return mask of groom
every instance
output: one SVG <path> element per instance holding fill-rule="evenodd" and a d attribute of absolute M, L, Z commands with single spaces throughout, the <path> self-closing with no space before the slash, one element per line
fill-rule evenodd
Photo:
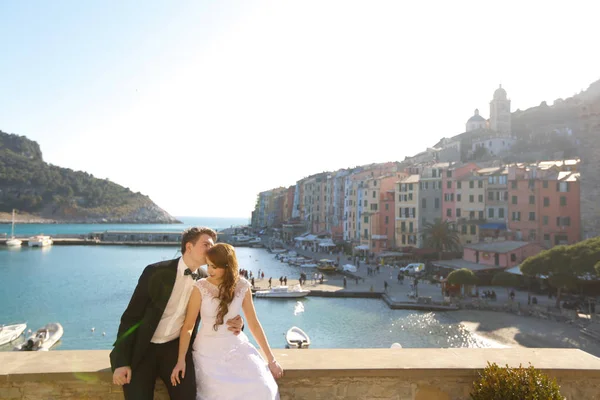
<path fill-rule="evenodd" d="M 142 400 L 153 399 L 156 379 L 160 377 L 167 387 L 171 400 L 194 400 L 196 395 L 195 371 L 191 353 L 192 345 L 186 357 L 186 379 L 176 386 L 171 386 L 170 375 L 177 361 L 180 331 L 184 322 L 187 304 L 196 280 L 207 276 L 200 266 L 206 264 L 206 251 L 213 246 L 217 239 L 216 232 L 209 228 L 193 228 L 184 231 L 181 246 L 182 258 L 152 264 L 146 267 L 139 280 L 128 306 L 122 316 L 114 348 L 110 354 L 111 367 L 113 371 L 113 383 L 122 386 L 126 400 Z M 230 331 L 237 335 L 240 331 L 243 323 L 241 317 L 239 316 L 226 322 Z M 193 344 L 200 319 L 198 315 L 191 339 Z"/>

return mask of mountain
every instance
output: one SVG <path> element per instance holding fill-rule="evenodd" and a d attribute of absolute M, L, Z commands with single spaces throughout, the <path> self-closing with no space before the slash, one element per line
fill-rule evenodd
<path fill-rule="evenodd" d="M 25 137 L 0 131 L 0 212 L 10 213 L 13 208 L 30 215 L 29 218 L 64 223 L 175 223 L 180 222 L 155 204 L 149 197 L 132 191 L 106 179 L 99 179 L 88 173 L 55 166 L 44 162 L 39 144 Z"/>

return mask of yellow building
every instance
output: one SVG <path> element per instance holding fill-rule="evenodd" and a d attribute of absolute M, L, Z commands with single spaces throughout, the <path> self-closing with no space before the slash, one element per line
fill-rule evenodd
<path fill-rule="evenodd" d="M 479 225 L 484 223 L 486 219 L 485 212 L 486 201 L 487 177 L 474 174 L 462 178 L 456 181 L 456 202 L 455 208 L 457 225 L 457 229 L 460 239 L 462 245 L 475 243 L 479 243 Z"/>
<path fill-rule="evenodd" d="M 419 193 L 420 175 L 412 175 L 397 182 L 395 194 L 396 205 L 395 210 L 396 244 L 398 248 L 410 246 L 417 247 L 421 247 L 422 239 L 420 234 L 419 201 Z"/>

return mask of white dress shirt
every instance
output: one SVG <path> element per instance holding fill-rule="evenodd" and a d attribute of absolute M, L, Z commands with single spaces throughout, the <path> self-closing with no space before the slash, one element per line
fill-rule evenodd
<path fill-rule="evenodd" d="M 188 267 L 181 256 L 178 263 L 176 278 L 172 292 L 158 325 L 150 342 L 159 344 L 168 342 L 178 338 L 185 319 L 187 306 L 193 287 L 196 282 L 191 275 L 184 275 L 185 271 Z"/>

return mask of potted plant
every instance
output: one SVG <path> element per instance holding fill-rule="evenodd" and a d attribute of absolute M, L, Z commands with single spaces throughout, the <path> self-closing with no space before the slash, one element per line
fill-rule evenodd
<path fill-rule="evenodd" d="M 520 365 L 518 368 L 504 367 L 499 367 L 496 363 L 490 364 L 489 361 L 487 367 L 479 374 L 479 378 L 473 383 L 473 387 L 470 395 L 472 400 L 562 400 L 565 398 L 560 394 L 560 388 L 555 379 L 551 379 L 545 374 L 531 366 L 524 368 Z"/>

